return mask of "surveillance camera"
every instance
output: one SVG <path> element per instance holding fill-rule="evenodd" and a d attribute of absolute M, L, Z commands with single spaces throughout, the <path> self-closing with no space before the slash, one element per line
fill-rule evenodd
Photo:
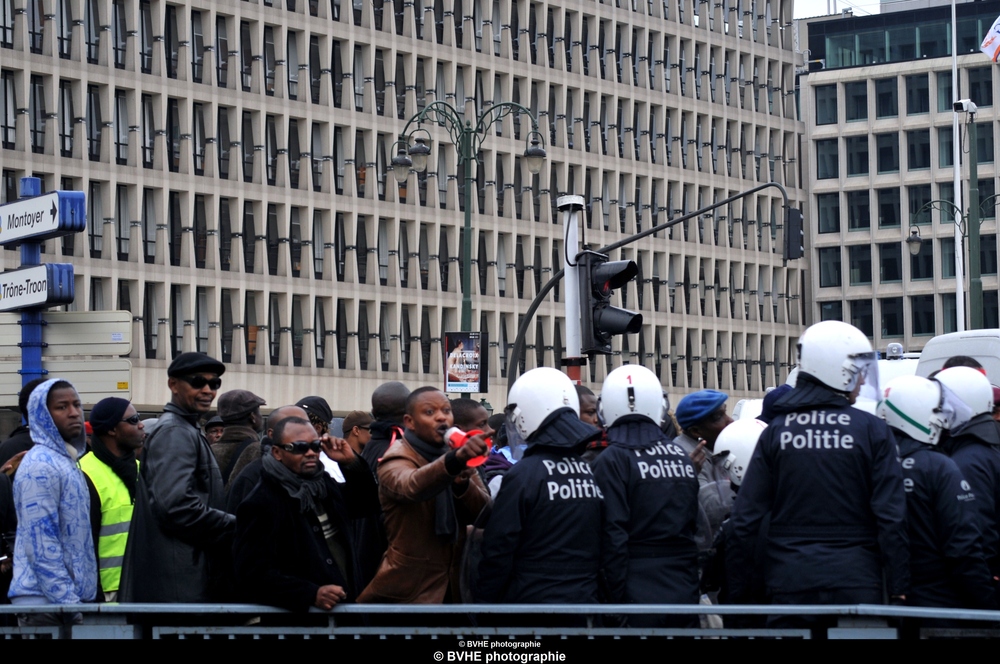
<path fill-rule="evenodd" d="M 975 114 L 978 109 L 975 103 L 968 99 L 963 99 L 953 103 L 953 109 L 955 113 L 963 112 L 971 114 Z"/>

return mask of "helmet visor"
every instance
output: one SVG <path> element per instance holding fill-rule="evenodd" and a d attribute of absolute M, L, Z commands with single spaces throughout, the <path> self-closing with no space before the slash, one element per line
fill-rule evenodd
<path fill-rule="evenodd" d="M 522 458 L 527 446 L 527 441 L 522 435 L 516 424 L 516 418 L 517 404 L 510 404 L 506 409 L 506 422 L 505 424 L 507 443 L 514 461 L 518 461 Z"/>
<path fill-rule="evenodd" d="M 852 364 L 855 378 L 849 391 L 853 391 L 858 385 L 857 381 L 861 381 L 861 387 L 858 396 L 877 402 L 881 400 L 881 393 L 879 387 L 879 375 L 877 353 L 872 352 L 853 355 L 849 358 Z"/>
<path fill-rule="evenodd" d="M 954 430 L 959 428 L 971 420 L 974 415 L 973 410 L 952 391 L 945 385 L 935 379 L 931 379 L 940 386 L 941 392 L 941 400 L 937 412 L 941 420 L 942 429 Z"/>

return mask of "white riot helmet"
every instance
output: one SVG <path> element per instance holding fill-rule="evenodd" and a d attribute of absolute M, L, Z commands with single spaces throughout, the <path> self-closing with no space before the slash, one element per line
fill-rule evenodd
<path fill-rule="evenodd" d="M 942 430 L 950 428 L 954 410 L 954 397 L 947 399 L 948 390 L 938 381 L 916 376 L 901 376 L 892 380 L 884 387 L 883 396 L 877 407 L 877 415 L 883 418 L 889 426 L 899 430 L 914 440 L 932 445 L 938 444 Z"/>
<path fill-rule="evenodd" d="M 953 367 L 939 372 L 935 375 L 935 379 L 945 386 L 972 410 L 972 417 L 985 413 L 991 413 L 993 409 L 993 396 L 992 387 L 987 377 L 979 370 L 968 367 Z"/>
<path fill-rule="evenodd" d="M 531 370 L 520 376 L 514 384 L 508 396 L 507 421 L 525 441 L 531 436 L 552 413 L 559 409 L 569 407 L 579 416 L 579 399 L 574 385 L 567 375 L 553 368 L 540 367 Z"/>
<path fill-rule="evenodd" d="M 857 385 L 859 380 L 864 379 L 867 386 L 866 395 L 875 400 L 879 399 L 877 354 L 873 350 L 868 338 L 857 328 L 844 322 L 830 320 L 815 324 L 806 329 L 799 339 L 798 346 L 800 371 L 809 375 L 825 385 L 839 392 L 851 393 Z"/>
<path fill-rule="evenodd" d="M 662 420 L 665 408 L 665 402 L 661 382 L 652 371 L 640 365 L 627 364 L 620 367 L 611 372 L 604 381 L 597 410 L 606 426 L 610 427 L 619 419 L 628 415 L 641 415 L 647 417 L 658 427 Z"/>
<path fill-rule="evenodd" d="M 760 436 L 768 425 L 760 420 L 754 418 L 734 421 L 723 429 L 716 440 L 713 453 L 715 457 L 723 457 L 722 465 L 728 471 L 731 483 L 737 486 L 741 485 Z"/>

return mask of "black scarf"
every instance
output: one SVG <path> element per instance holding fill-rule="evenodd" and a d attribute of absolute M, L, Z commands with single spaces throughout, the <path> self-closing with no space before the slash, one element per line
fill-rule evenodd
<path fill-rule="evenodd" d="M 264 474 L 278 482 L 288 493 L 292 498 L 298 500 L 301 513 L 316 512 L 322 511 L 322 501 L 327 497 L 327 488 L 325 472 L 320 464 L 316 473 L 310 476 L 304 476 L 294 473 L 269 453 L 262 456 L 262 470 Z"/>
<path fill-rule="evenodd" d="M 646 416 L 630 414 L 618 419 L 607 431 L 608 440 L 610 444 L 633 450 L 640 450 L 652 447 L 666 439 L 659 426 Z"/>
<path fill-rule="evenodd" d="M 131 502 L 134 504 L 138 472 L 138 467 L 134 450 L 126 450 L 124 457 L 118 457 L 110 451 L 98 435 L 92 435 L 91 440 L 91 449 L 96 458 L 110 468 L 123 482 L 129 494 Z"/>
<path fill-rule="evenodd" d="M 435 534 L 453 541 L 457 539 L 458 525 L 453 493 L 447 488 L 435 496 Z M 407 443 L 428 462 L 434 462 L 449 450 L 447 446 L 430 444 L 420 438 L 411 430 L 407 429 L 404 434 Z"/>

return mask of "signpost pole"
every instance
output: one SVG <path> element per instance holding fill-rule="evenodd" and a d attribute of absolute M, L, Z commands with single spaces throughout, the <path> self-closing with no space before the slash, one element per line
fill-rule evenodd
<path fill-rule="evenodd" d="M 44 376 L 47 372 L 42 368 L 42 355 L 43 343 L 42 334 L 43 322 L 41 309 L 21 312 L 21 349 L 22 367 L 20 371 L 22 378 L 22 387 L 36 378 Z M 35 266 L 41 265 L 41 243 L 28 241 L 20 244 L 21 262 L 22 267 Z M 20 180 L 21 190 L 21 200 L 41 196 L 41 179 L 34 177 L 25 177 Z"/>

